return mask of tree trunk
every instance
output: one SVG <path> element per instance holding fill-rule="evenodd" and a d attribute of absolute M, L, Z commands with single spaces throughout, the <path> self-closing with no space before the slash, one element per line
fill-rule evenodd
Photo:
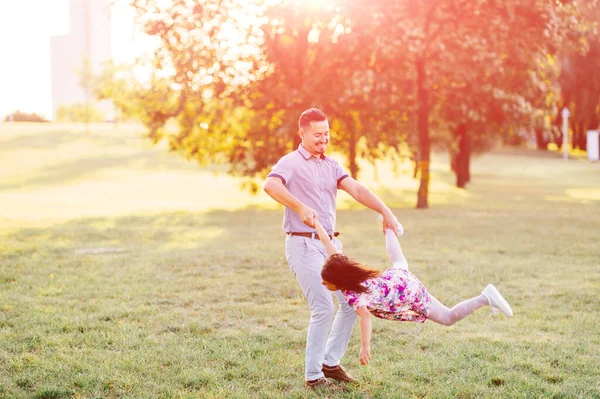
<path fill-rule="evenodd" d="M 573 120 L 572 127 L 572 149 L 576 149 L 579 142 L 579 138 L 581 129 L 581 122 L 576 120 Z"/>
<path fill-rule="evenodd" d="M 544 130 L 541 128 L 535 128 L 535 132 L 537 148 L 539 150 L 547 151 L 548 140 L 544 137 Z"/>
<path fill-rule="evenodd" d="M 586 150 L 586 139 L 587 131 L 586 133 L 587 128 L 584 122 L 578 122 L 575 127 L 575 130 L 573 140 L 573 147 L 577 149 L 584 150 Z"/>
<path fill-rule="evenodd" d="M 419 141 L 419 167 L 421 172 L 419 189 L 418 193 L 417 208 L 421 209 L 428 208 L 428 194 L 430 163 L 430 148 L 429 125 L 428 121 L 429 115 L 429 105 L 428 92 L 425 87 L 425 62 L 423 58 L 417 58 L 416 62 L 417 78 L 417 91 L 418 113 L 417 125 Z"/>
<path fill-rule="evenodd" d="M 562 147 L 562 118 L 560 108 L 557 113 L 553 121 L 553 126 L 554 124 L 555 128 L 551 130 L 551 138 L 549 142 L 556 144 L 559 149 Z"/>
<path fill-rule="evenodd" d="M 415 157 L 411 159 L 411 160 L 413 164 L 413 179 L 416 179 L 418 175 L 419 169 L 419 162 L 417 157 L 415 155 Z"/>
<path fill-rule="evenodd" d="M 558 148 L 558 149 L 562 151 L 563 144 L 564 140 L 564 136 L 562 128 L 562 125 L 560 131 L 557 138 L 556 144 Z"/>
<path fill-rule="evenodd" d="M 470 139 L 467 130 L 467 126 L 464 124 L 460 124 L 455 131 L 455 136 L 458 142 L 458 152 L 455 158 L 456 160 L 456 186 L 459 188 L 466 188 L 466 183 L 470 181 L 470 156 L 471 150 Z"/>
<path fill-rule="evenodd" d="M 465 165 L 465 169 L 464 173 L 465 175 L 466 183 L 470 182 L 470 162 L 472 151 L 472 142 L 471 137 L 469 134 L 468 127 L 465 132 L 465 159 L 464 161 Z"/>
<path fill-rule="evenodd" d="M 583 123 L 581 128 L 581 132 L 580 137 L 578 144 L 578 148 L 585 151 L 587 150 L 587 132 L 589 125 Z"/>
<path fill-rule="evenodd" d="M 466 157 L 466 162 L 465 160 L 466 165 L 466 169 L 465 173 L 466 177 L 466 183 L 470 182 L 470 161 L 472 152 L 471 149 L 471 141 L 470 136 L 467 136 L 468 150 L 465 157 Z"/>
<path fill-rule="evenodd" d="M 454 173 L 458 172 L 457 171 L 457 155 L 458 155 L 452 148 L 449 152 L 450 164 L 450 171 Z"/>

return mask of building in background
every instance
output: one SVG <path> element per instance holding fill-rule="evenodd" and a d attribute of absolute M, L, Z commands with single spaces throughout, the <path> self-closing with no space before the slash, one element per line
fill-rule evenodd
<path fill-rule="evenodd" d="M 107 120 L 113 120 L 115 115 L 114 105 L 109 101 L 96 102 L 89 87 L 86 83 L 85 72 L 89 64 L 89 71 L 96 74 L 100 71 L 103 63 L 112 59 L 111 32 L 111 15 L 107 0 L 69 0 L 69 33 L 61 36 L 52 36 L 50 40 L 51 68 L 51 85 L 53 117 L 61 106 L 69 106 L 77 104 L 84 104 L 94 108 L 102 113 Z"/>

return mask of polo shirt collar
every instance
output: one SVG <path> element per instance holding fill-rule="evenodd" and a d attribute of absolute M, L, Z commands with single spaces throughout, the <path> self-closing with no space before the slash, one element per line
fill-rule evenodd
<path fill-rule="evenodd" d="M 307 161 L 308 159 L 313 156 L 301 145 L 303 144 L 299 144 L 298 149 L 298 150 Z M 320 159 L 324 159 L 327 157 L 323 154 L 321 154 Z"/>

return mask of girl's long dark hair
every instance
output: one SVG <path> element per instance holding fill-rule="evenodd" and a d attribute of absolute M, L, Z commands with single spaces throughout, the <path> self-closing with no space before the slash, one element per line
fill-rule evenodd
<path fill-rule="evenodd" d="M 326 261 L 322 269 L 321 274 L 322 279 L 337 286 L 341 290 L 346 290 L 359 293 L 368 292 L 367 288 L 360 284 L 369 279 L 381 275 L 380 270 L 370 269 L 355 261 L 350 259 L 344 255 L 340 254 L 332 254 Z"/>

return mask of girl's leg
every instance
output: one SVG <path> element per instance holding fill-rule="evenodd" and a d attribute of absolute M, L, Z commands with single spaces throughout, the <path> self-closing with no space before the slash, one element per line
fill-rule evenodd
<path fill-rule="evenodd" d="M 397 237 L 392 230 L 386 228 L 386 235 L 385 233 L 386 241 L 386 249 L 394 267 L 403 269 L 408 270 L 408 264 L 406 259 L 402 251 Z"/>
<path fill-rule="evenodd" d="M 480 308 L 489 305 L 488 299 L 482 294 L 478 296 L 464 301 L 456 305 L 451 309 L 449 309 L 435 298 L 431 295 L 431 306 L 428 319 L 442 325 L 450 326 L 474 312 Z"/>

